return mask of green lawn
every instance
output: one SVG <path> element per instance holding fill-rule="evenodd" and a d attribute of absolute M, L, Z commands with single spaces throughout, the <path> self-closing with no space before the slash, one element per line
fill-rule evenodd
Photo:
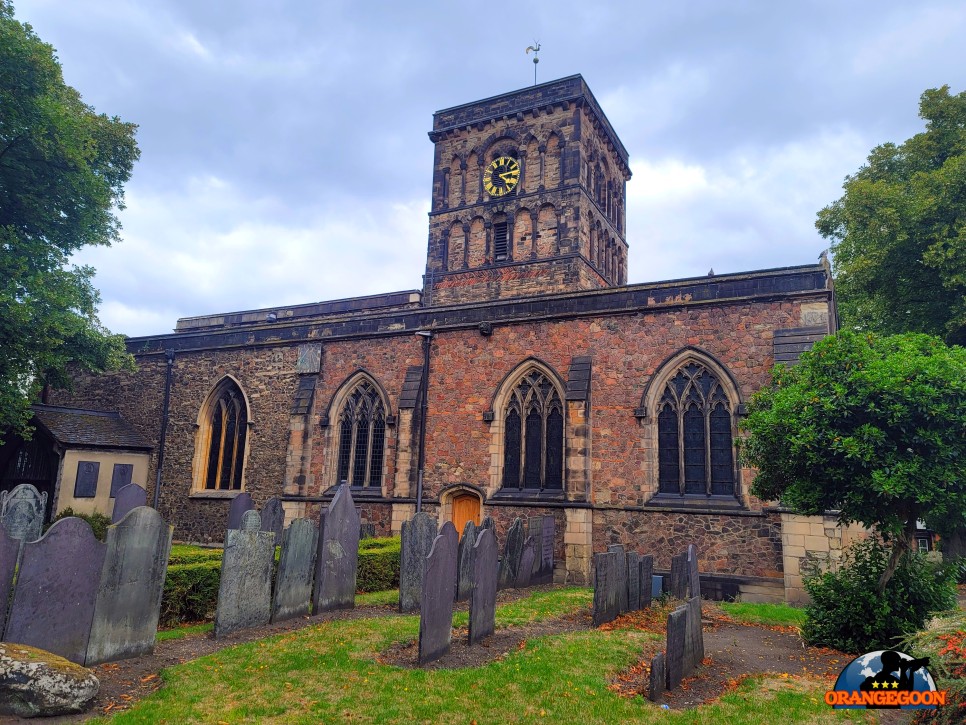
<path fill-rule="evenodd" d="M 720 606 L 723 612 L 736 621 L 754 624 L 792 626 L 801 626 L 805 620 L 805 614 L 804 609 L 792 607 L 785 604 L 766 604 L 735 602 L 734 603 L 722 602 Z"/>
<path fill-rule="evenodd" d="M 129 711 L 98 722 L 141 723 L 229 722 L 234 723 L 519 723 L 529 722 L 598 723 L 658 722 L 663 723 L 834 723 L 850 716 L 864 721 L 864 712 L 833 712 L 822 702 L 823 684 L 800 679 L 754 678 L 716 704 L 682 712 L 667 712 L 639 697 L 623 698 L 607 689 L 609 678 L 638 661 L 645 646 L 659 639 L 653 634 L 627 630 L 575 632 L 531 639 L 521 649 L 481 667 L 456 670 L 404 669 L 377 663 L 375 655 L 395 642 L 414 641 L 418 632 L 418 617 L 386 615 L 354 620 L 333 620 L 290 633 L 233 647 L 164 671 L 165 686 Z M 569 588 L 538 592 L 498 608 L 497 627 L 536 622 L 587 607 L 592 597 L 589 589 Z M 365 595 L 368 604 L 392 603 L 391 595 Z M 466 623 L 464 612 L 455 623 Z"/>

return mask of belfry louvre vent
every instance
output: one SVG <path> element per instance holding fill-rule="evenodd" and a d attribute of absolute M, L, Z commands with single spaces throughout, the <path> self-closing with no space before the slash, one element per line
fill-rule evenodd
<path fill-rule="evenodd" d="M 508 226 L 507 222 L 498 222 L 493 225 L 494 233 L 494 257 L 496 261 L 502 261 L 508 259 L 509 252 L 508 233 Z"/>

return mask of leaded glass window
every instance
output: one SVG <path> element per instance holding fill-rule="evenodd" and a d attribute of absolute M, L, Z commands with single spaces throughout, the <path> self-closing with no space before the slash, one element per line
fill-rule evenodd
<path fill-rule="evenodd" d="M 216 398 L 209 408 L 208 430 L 209 434 L 204 481 L 206 490 L 240 490 L 242 486 L 242 476 L 248 428 L 247 406 L 241 391 L 234 382 L 228 381 L 221 386 Z"/>
<path fill-rule="evenodd" d="M 563 487 L 564 410 L 560 395 L 555 385 L 543 374 L 535 370 L 526 375 L 511 392 L 504 414 L 504 444 L 503 489 L 522 489 L 534 491 L 559 489 Z"/>
<path fill-rule="evenodd" d="M 731 405 L 717 377 L 704 366 L 696 362 L 691 362 L 682 367 L 668 382 L 658 404 L 659 493 L 687 495 L 735 495 L 735 481 Z"/>
<path fill-rule="evenodd" d="M 386 410 L 382 398 L 373 384 L 368 380 L 362 380 L 347 397 L 339 417 L 339 434 L 337 472 L 337 481 L 348 481 L 353 487 L 381 487 L 384 457 L 386 420 Z"/>

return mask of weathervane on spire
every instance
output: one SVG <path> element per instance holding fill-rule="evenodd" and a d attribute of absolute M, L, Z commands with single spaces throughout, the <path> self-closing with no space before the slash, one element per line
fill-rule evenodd
<path fill-rule="evenodd" d="M 534 85 L 538 84 L 537 83 L 537 65 L 539 62 L 538 54 L 540 50 L 540 43 L 537 41 L 535 41 L 533 46 L 528 46 L 526 50 L 526 54 L 529 55 L 530 50 L 534 52 L 534 56 L 533 60 L 534 66 Z"/>

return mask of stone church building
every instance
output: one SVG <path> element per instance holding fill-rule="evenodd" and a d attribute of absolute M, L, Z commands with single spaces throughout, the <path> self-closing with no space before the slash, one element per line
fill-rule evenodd
<path fill-rule="evenodd" d="M 438 111 L 430 133 L 434 157 L 426 267 L 421 289 L 309 304 L 180 319 L 174 333 L 127 340 L 139 371 L 81 378 L 72 392 L 53 392 L 49 404 L 118 412 L 152 447 L 145 483 L 150 497 L 160 482 L 160 510 L 175 526 L 176 540 L 221 541 L 230 499 L 245 490 L 259 503 L 279 495 L 289 518 L 315 513 L 339 481 L 348 481 L 364 520 L 389 535 L 419 507 L 457 524 L 491 515 L 501 537 L 516 516 L 554 515 L 558 580 L 588 582 L 592 554 L 615 542 L 654 556 L 659 570 L 689 542 L 697 543 L 709 588 L 753 598 L 780 599 L 800 585 L 799 560 L 842 539 L 831 521 L 797 519 L 749 494 L 753 472 L 738 465 L 734 443 L 746 403 L 777 361 L 794 362 L 800 352 L 835 328 L 834 298 L 828 265 L 818 264 L 643 284 L 628 284 L 625 186 L 631 175 L 626 149 L 580 75 Z"/>

